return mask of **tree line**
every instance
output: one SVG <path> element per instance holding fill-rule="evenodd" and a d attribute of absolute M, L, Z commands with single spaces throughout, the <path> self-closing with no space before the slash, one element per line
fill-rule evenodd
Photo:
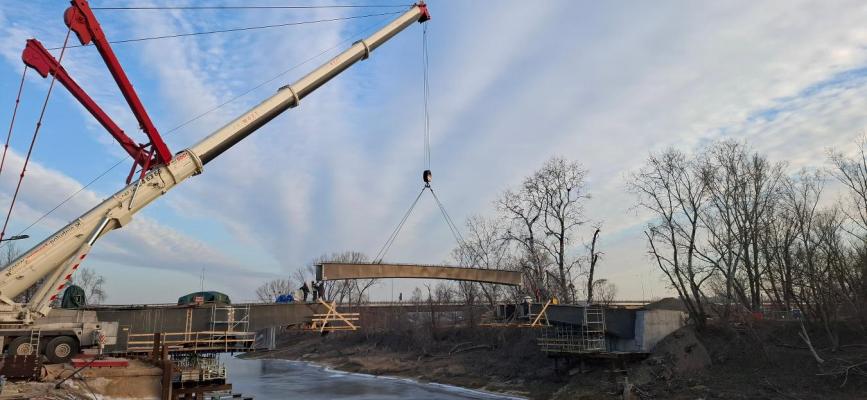
<path fill-rule="evenodd" d="M 835 347 L 839 344 L 837 329 L 842 318 L 851 318 L 862 332 L 867 333 L 867 150 L 864 142 L 859 143 L 854 155 L 833 151 L 827 154 L 828 167 L 823 169 L 804 169 L 788 174 L 788 163 L 770 160 L 741 141 L 724 140 L 692 153 L 671 149 L 651 154 L 640 169 L 629 176 L 628 188 L 637 198 L 637 210 L 651 219 L 644 232 L 651 258 L 683 301 L 693 322 L 702 328 L 711 315 L 727 319 L 740 310 L 755 311 L 780 310 L 786 313 L 799 313 L 807 322 L 822 327 Z M 842 196 L 830 196 L 826 190 L 831 185 L 842 187 Z"/>

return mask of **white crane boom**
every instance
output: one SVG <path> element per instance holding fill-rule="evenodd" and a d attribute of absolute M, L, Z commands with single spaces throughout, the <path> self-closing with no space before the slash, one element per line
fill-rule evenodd
<path fill-rule="evenodd" d="M 348 49 L 292 84 L 284 86 L 275 94 L 189 148 L 180 152 L 166 165 L 162 165 L 149 172 L 139 181 L 133 182 L 23 254 L 0 272 L 0 322 L 29 322 L 48 313 L 50 303 L 65 288 L 71 276 L 85 258 L 96 241 L 110 231 L 126 225 L 136 213 L 186 179 L 203 171 L 203 166 L 286 110 L 297 106 L 300 100 L 355 63 L 368 57 L 373 50 L 415 22 L 424 22 L 430 18 L 424 3 L 419 3 L 367 38 L 357 42 Z M 42 279 L 46 278 L 29 304 L 22 305 L 12 300 Z"/>

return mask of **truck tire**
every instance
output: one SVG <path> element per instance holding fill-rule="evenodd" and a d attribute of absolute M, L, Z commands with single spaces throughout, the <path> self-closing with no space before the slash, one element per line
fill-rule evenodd
<path fill-rule="evenodd" d="M 79 353 L 79 348 L 77 340 L 69 336 L 59 336 L 51 339 L 47 344 L 45 348 L 45 355 L 50 363 L 64 363 L 68 362 Z"/>
<path fill-rule="evenodd" d="M 13 357 L 17 355 L 30 355 L 31 353 L 29 338 L 30 337 L 22 336 L 16 338 L 10 342 L 7 352 L 8 355 Z"/>

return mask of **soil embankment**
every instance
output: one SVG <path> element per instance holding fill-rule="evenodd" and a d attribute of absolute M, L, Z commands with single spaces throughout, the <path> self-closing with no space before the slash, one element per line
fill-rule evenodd
<path fill-rule="evenodd" d="M 867 382 L 861 377 L 851 377 L 842 388 L 840 379 L 820 375 L 808 349 L 799 347 L 795 326 L 769 323 L 745 328 L 710 328 L 699 336 L 690 328 L 685 328 L 664 339 L 650 356 L 643 360 L 623 363 L 606 360 L 588 360 L 582 365 L 576 360 L 555 362 L 537 349 L 534 330 L 509 328 L 444 328 L 433 331 L 343 332 L 323 336 L 306 332 L 287 332 L 280 335 L 276 350 L 247 355 L 254 358 L 275 358 L 310 361 L 348 372 L 398 376 L 538 399 L 763 399 L 867 399 Z"/>

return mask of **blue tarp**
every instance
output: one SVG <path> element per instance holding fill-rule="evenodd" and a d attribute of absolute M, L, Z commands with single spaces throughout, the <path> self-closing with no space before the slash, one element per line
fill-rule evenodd
<path fill-rule="evenodd" d="M 294 296 L 291 294 L 282 294 L 277 297 L 275 303 L 281 304 L 285 304 L 294 302 Z"/>

